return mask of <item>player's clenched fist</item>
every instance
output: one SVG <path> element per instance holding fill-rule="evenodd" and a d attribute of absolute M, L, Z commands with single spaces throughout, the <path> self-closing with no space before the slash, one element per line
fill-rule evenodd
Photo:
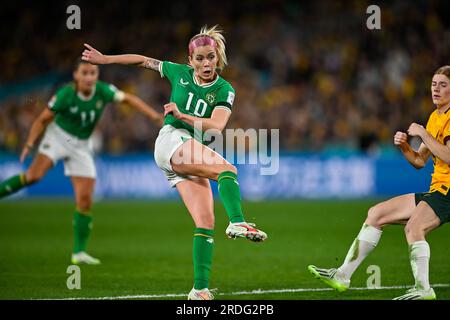
<path fill-rule="evenodd" d="M 398 146 L 400 146 L 406 144 L 408 140 L 408 136 L 407 134 L 403 132 L 397 131 L 394 137 L 394 144 Z"/>
<path fill-rule="evenodd" d="M 423 126 L 416 123 L 412 123 L 408 129 L 408 134 L 412 136 L 417 136 L 422 137 L 422 136 L 426 131 L 424 127 Z"/>
<path fill-rule="evenodd" d="M 180 119 L 181 115 L 182 115 L 178 108 L 176 104 L 172 102 L 169 103 L 165 105 L 164 106 L 164 116 L 166 116 L 168 114 L 172 114 L 176 119 Z"/>

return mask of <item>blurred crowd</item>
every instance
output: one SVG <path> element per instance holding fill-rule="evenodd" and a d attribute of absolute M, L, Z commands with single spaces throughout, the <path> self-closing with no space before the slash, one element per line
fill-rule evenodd
<path fill-rule="evenodd" d="M 81 1 L 82 30 L 69 31 L 65 26 L 65 4 L 61 1 L 59 11 L 54 8 L 42 10 L 35 4 L 3 18 L 14 19 L 15 30 L 0 30 L 0 39 L 8 44 L 0 53 L 0 84 L 9 86 L 52 72 L 63 75 L 64 80 L 70 80 L 71 67 L 87 42 L 106 54 L 137 53 L 164 60 L 187 63 L 187 42 L 205 24 L 219 24 L 225 31 L 229 64 L 222 75 L 236 89 L 236 100 L 228 128 L 280 128 L 280 148 L 287 151 L 320 151 L 339 147 L 373 153 L 385 145 L 392 145 L 392 138 L 397 130 L 405 131 L 412 121 L 424 124 L 434 107 L 430 97 L 431 78 L 436 68 L 450 63 L 450 32 L 448 15 L 450 4 L 444 1 L 381 1 L 381 30 L 369 30 L 366 26 L 368 1 L 317 1 L 313 2 L 287 1 L 228 1 L 217 3 L 202 0 L 194 2 L 165 2 L 155 7 L 153 2 L 111 2 L 99 9 L 93 2 Z M 108 107 L 95 134 L 98 151 L 115 154 L 152 150 L 159 129 L 125 105 L 118 104 Z M 11 95 L 0 101 L 0 148 L 7 151 L 19 152 L 33 120 L 42 109 L 60 83 L 18 95 Z M 100 79 L 113 83 L 122 90 L 136 94 L 158 110 L 169 100 L 170 84 L 153 71 L 121 66 L 103 66 Z"/>

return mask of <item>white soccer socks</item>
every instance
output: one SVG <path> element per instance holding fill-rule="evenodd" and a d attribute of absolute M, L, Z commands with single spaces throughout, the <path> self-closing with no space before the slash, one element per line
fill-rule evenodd
<path fill-rule="evenodd" d="M 362 262 L 368 255 L 377 245 L 382 235 L 382 231 L 374 227 L 364 223 L 358 235 L 352 244 L 348 252 L 344 262 L 338 269 L 338 277 L 342 279 L 349 280 L 354 272 Z"/>
<path fill-rule="evenodd" d="M 417 290 L 425 290 L 425 291 L 430 289 L 429 278 L 429 271 L 430 249 L 429 244 L 424 240 L 422 241 L 417 241 L 413 243 L 409 246 L 410 262 L 412 270 L 415 280 L 415 286 Z"/>

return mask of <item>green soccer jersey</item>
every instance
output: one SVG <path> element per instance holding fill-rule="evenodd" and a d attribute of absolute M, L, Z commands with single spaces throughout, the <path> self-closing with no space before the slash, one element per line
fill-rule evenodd
<path fill-rule="evenodd" d="M 49 102 L 48 106 L 55 114 L 54 122 L 61 128 L 67 132 L 81 139 L 88 139 L 92 133 L 105 108 L 106 104 L 112 101 L 121 101 L 123 98 L 123 93 L 114 86 L 97 80 L 95 88 L 90 97 L 84 97 L 76 91 L 75 84 L 67 85 L 58 90 Z"/>
<path fill-rule="evenodd" d="M 162 77 L 166 77 L 170 81 L 172 89 L 171 94 L 170 101 L 176 104 L 180 112 L 202 118 L 210 118 L 214 109 L 219 108 L 225 108 L 231 112 L 235 95 L 235 91 L 231 85 L 219 75 L 213 82 L 202 85 L 198 84 L 194 76 L 194 72 L 193 68 L 187 65 L 179 64 L 163 61 L 160 72 Z M 176 128 L 185 129 L 189 131 L 192 136 L 194 136 L 194 128 L 186 123 L 177 119 L 170 114 L 165 117 L 164 124 L 169 124 Z"/>

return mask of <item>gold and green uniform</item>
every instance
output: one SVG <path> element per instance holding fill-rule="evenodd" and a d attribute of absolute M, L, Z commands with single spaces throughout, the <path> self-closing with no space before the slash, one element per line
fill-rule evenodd
<path fill-rule="evenodd" d="M 423 193 L 417 193 L 415 196 L 417 205 L 421 200 L 427 202 L 443 223 L 450 221 L 450 195 L 449 191 L 450 187 L 450 166 L 444 161 L 436 156 L 432 155 L 434 170 L 432 174 L 432 179 L 429 192 Z M 444 145 L 450 138 L 450 109 L 441 115 L 436 110 L 431 114 L 427 123 L 426 130 L 440 143 Z"/>

